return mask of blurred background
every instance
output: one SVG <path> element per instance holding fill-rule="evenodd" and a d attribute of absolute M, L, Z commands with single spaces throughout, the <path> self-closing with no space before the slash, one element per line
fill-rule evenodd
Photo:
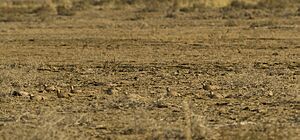
<path fill-rule="evenodd" d="M 259 9 L 265 12 L 273 13 L 284 10 L 285 15 L 292 14 L 299 14 L 300 8 L 300 0 L 150 0 L 84 0 L 0 0 L 0 21 L 21 20 L 18 16 L 26 14 L 29 15 L 47 16 L 50 15 L 70 16 L 75 15 L 78 11 L 88 10 L 94 7 L 100 10 L 106 9 L 117 10 L 135 10 L 145 12 L 154 12 L 161 11 L 166 12 L 167 15 L 171 16 L 175 12 L 201 12 L 209 10 L 222 10 L 222 12 L 230 10 L 247 9 Z"/>

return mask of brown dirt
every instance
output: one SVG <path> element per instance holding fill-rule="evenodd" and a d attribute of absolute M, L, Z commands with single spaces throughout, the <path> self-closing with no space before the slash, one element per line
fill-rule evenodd
<path fill-rule="evenodd" d="M 297 139 L 300 135 L 300 94 L 300 17 L 295 15 L 287 17 L 283 16 L 269 17 L 261 16 L 257 18 L 222 18 L 222 13 L 211 12 L 207 13 L 192 12 L 188 13 L 177 12 L 175 16 L 167 17 L 161 12 L 145 12 L 130 10 L 104 10 L 92 9 L 77 13 L 71 17 L 60 16 L 38 19 L 32 22 L 29 17 L 22 21 L 0 22 L 0 139 L 191 139 Z M 11 96 L 11 90 L 19 90 L 33 94 L 35 98 L 24 96 Z M 203 82 L 217 87 L 213 92 L 214 96 L 209 92 L 203 89 Z M 58 88 L 67 97 L 58 98 L 56 92 Z"/>

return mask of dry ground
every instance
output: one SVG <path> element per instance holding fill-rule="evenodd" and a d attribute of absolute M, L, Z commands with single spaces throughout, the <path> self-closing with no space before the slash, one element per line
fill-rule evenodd
<path fill-rule="evenodd" d="M 275 16 L 271 16 L 259 10 L 243 10 L 225 14 L 214 10 L 207 12 L 184 12 L 166 13 L 161 11 L 153 12 L 147 12 L 130 9 L 124 10 L 93 8 L 70 16 L 38 17 L 29 15 L 13 20 L 3 20 L 0 25 L 0 139 L 191 139 L 300 139 L 300 95 L 300 17 L 296 15 L 288 15 L 282 12 Z M 46 100 L 41 100 L 24 96 L 15 96 L 11 95 L 11 90 L 21 90 L 37 96 L 42 96 Z M 63 93 L 69 93 L 72 85 L 77 92 L 66 98 L 58 98 L 56 91 L 52 91 L 51 87 L 58 89 Z M 213 96 L 203 89 L 202 83 L 208 83 L 218 87 Z M 167 92 L 166 88 L 171 88 L 171 94 Z"/>

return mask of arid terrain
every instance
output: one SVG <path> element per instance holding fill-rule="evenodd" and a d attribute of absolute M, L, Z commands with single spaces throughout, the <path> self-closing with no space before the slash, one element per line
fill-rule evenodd
<path fill-rule="evenodd" d="M 143 8 L 128 5 L 120 7 L 109 5 L 80 3 L 66 10 L 51 11 L 51 6 L 38 8 L 14 5 L 0 7 L 0 139 L 6 140 L 25 139 L 130 139 L 159 139 L 190 139 L 261 140 L 296 140 L 300 138 L 300 4 L 295 1 L 288 7 L 257 7 L 239 3 L 230 5 L 224 8 L 190 7 L 180 8 L 176 5 L 165 9 L 147 6 Z"/>

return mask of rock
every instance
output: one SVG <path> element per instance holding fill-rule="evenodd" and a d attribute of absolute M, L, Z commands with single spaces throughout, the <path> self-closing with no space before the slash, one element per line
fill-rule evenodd
<path fill-rule="evenodd" d="M 294 74 L 295 75 L 300 75 L 300 69 L 299 71 L 295 71 Z"/>
<path fill-rule="evenodd" d="M 177 69 L 176 71 L 172 73 L 175 75 L 179 75 L 180 73 L 179 69 L 178 71 Z"/>
<path fill-rule="evenodd" d="M 237 49 L 238 53 L 242 53 L 243 52 L 239 49 Z"/>
<path fill-rule="evenodd" d="M 34 39 L 30 38 L 32 39 L 28 39 L 28 41 L 33 42 L 36 40 Z"/>
<path fill-rule="evenodd" d="M 23 91 L 13 90 L 12 93 L 13 96 L 28 96 L 31 95 L 27 92 Z"/>

